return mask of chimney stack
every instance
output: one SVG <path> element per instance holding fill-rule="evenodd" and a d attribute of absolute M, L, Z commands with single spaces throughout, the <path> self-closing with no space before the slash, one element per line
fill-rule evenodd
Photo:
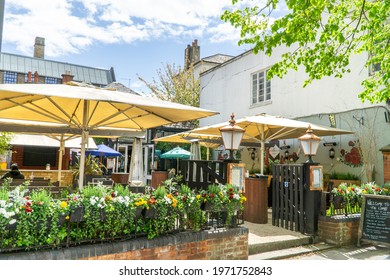
<path fill-rule="evenodd" d="M 196 38 L 192 43 L 192 45 L 187 45 L 187 47 L 185 50 L 184 69 L 187 70 L 189 69 L 191 65 L 195 64 L 196 62 L 200 61 L 200 46 L 198 46 L 198 41 Z"/>
<path fill-rule="evenodd" d="M 44 59 L 45 40 L 45 39 L 41 37 L 37 37 L 35 38 L 34 53 L 34 58 L 39 58 Z"/>
<path fill-rule="evenodd" d="M 30 83 L 32 82 L 32 72 L 30 71 L 28 71 L 27 76 L 27 82 Z"/>
<path fill-rule="evenodd" d="M 34 74 L 34 83 L 38 83 L 39 81 L 39 76 L 37 71 L 35 71 Z"/>

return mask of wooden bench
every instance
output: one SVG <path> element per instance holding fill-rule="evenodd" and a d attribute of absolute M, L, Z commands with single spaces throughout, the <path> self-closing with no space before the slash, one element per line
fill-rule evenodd
<path fill-rule="evenodd" d="M 29 191 L 37 190 L 41 189 L 45 189 L 52 193 L 53 194 L 59 194 L 61 191 L 61 187 L 59 187 L 58 182 L 51 182 L 50 179 L 42 179 L 40 178 L 38 179 L 35 178 L 31 180 L 29 179 L 12 179 L 12 180 L 10 184 L 11 187 L 14 187 L 26 184 L 28 181 L 28 187 Z M 0 179 L 0 186 L 4 185 L 6 179 Z"/>

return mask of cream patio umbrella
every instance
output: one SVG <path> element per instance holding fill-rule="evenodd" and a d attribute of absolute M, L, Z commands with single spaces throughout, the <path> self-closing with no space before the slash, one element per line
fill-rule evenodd
<path fill-rule="evenodd" d="M 246 117 L 236 120 L 236 125 L 237 125 L 246 130 L 242 141 L 261 145 L 261 155 L 264 155 L 265 149 L 265 143 L 268 141 L 286 139 L 297 138 L 305 134 L 308 127 L 310 125 L 314 133 L 318 136 L 326 136 L 346 134 L 352 134 L 355 132 L 334 128 L 318 125 L 307 122 L 293 120 L 280 117 L 263 114 L 254 116 Z M 220 143 L 222 143 L 220 128 L 227 126 L 230 122 L 225 122 L 194 129 L 183 133 L 190 137 L 196 137 L 199 135 L 207 135 L 207 137 L 213 136 L 214 140 L 219 139 Z M 264 157 L 260 155 L 260 166 L 261 174 L 263 174 L 264 166 Z M 176 135 L 172 135 L 170 139 L 176 139 L 181 138 Z M 167 140 L 168 137 L 164 139 L 160 138 L 154 140 L 157 141 Z"/>
<path fill-rule="evenodd" d="M 71 128 L 66 125 L 50 123 L 50 124 L 34 121 L 0 119 L 0 126 L 2 131 L 43 136 L 51 138 L 59 142 L 59 150 L 58 181 L 60 184 L 61 180 L 62 160 L 65 149 L 69 142 L 73 143 L 78 142 L 77 148 L 81 148 L 82 139 L 79 136 L 79 129 Z M 122 136 L 144 137 L 146 131 L 124 130 L 109 130 L 98 129 L 90 131 L 88 139 L 93 136 L 96 137 L 112 138 L 112 137 L 116 138 Z M 95 144 L 88 140 L 87 148 L 97 148 Z M 34 137 L 29 137 L 28 139 L 29 143 L 34 142 Z M 46 143 L 46 140 L 41 142 Z"/>
<path fill-rule="evenodd" d="M 129 136 L 134 132 L 144 131 L 149 128 L 179 122 L 197 119 L 217 114 L 216 112 L 170 102 L 118 91 L 106 90 L 93 87 L 86 87 L 74 83 L 66 84 L 0 84 L 0 119 L 40 122 L 42 131 L 47 133 L 55 129 L 67 131 L 75 135 L 81 135 L 82 139 L 81 150 L 79 187 L 81 190 L 83 184 L 86 141 L 89 135 L 125 133 Z M 24 126 L 22 121 L 20 125 Z"/>

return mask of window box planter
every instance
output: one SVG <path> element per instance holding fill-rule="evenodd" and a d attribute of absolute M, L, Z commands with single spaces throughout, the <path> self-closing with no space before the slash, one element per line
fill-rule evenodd
<path fill-rule="evenodd" d="M 85 221 L 84 215 L 85 211 L 84 207 L 83 206 L 79 206 L 79 207 L 74 208 L 70 215 L 70 222 L 76 222 L 76 223 Z"/>

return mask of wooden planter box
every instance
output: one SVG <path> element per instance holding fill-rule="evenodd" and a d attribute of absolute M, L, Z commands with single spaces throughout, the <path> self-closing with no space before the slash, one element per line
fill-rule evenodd
<path fill-rule="evenodd" d="M 343 183 L 347 183 L 349 185 L 355 185 L 359 186 L 361 185 L 361 181 L 359 180 L 345 180 L 333 179 L 329 179 L 329 182 L 333 182 L 333 188 L 338 186 Z"/>

